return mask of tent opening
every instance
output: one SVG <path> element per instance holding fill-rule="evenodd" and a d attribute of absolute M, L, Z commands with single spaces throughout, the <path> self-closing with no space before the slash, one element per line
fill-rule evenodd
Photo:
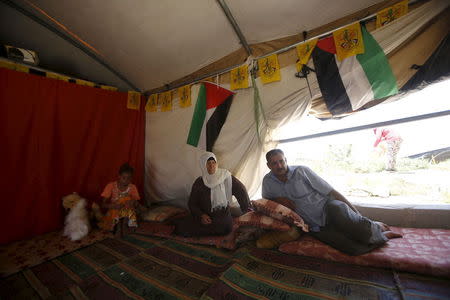
<path fill-rule="evenodd" d="M 450 173 L 450 137 L 446 131 L 450 124 L 450 103 L 445 100 L 450 92 L 450 79 L 446 79 L 420 90 L 403 95 L 396 99 L 340 119 L 322 121 L 312 116 L 308 116 L 298 121 L 290 123 L 278 129 L 273 139 L 281 140 L 301 136 L 307 136 L 329 132 L 344 131 L 345 133 L 327 135 L 298 141 L 278 144 L 280 148 L 284 151 L 290 165 L 308 165 L 353 202 L 357 204 L 395 205 L 450 204 L 450 187 L 448 180 Z M 396 171 L 386 171 L 387 146 L 383 142 L 374 148 L 376 137 L 372 128 L 350 131 L 355 127 L 401 119 L 412 120 L 416 116 L 417 120 L 382 127 L 395 131 L 402 139 L 396 162 Z M 431 115 L 438 112 L 442 113 L 438 117 L 419 119 L 424 115 Z"/>

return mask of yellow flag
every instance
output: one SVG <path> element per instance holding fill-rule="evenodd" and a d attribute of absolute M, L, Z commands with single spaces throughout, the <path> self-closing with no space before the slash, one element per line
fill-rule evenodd
<path fill-rule="evenodd" d="M 274 54 L 267 57 L 262 58 L 258 60 L 258 64 L 259 74 L 261 78 L 261 80 L 264 84 L 276 81 L 280 81 L 281 79 L 280 66 L 279 66 L 277 54 Z"/>
<path fill-rule="evenodd" d="M 79 79 L 76 79 L 76 83 L 80 85 L 88 86 L 93 87 L 96 85 L 92 82 L 87 81 Z"/>
<path fill-rule="evenodd" d="M 247 88 L 249 87 L 248 69 L 248 65 L 244 65 L 234 69 L 230 71 L 231 77 L 231 81 L 230 86 L 232 90 Z"/>
<path fill-rule="evenodd" d="M 359 23 L 355 23 L 353 24 L 333 32 L 334 41 L 338 60 L 342 61 L 344 59 L 355 55 L 364 53 L 364 44 L 362 39 L 362 35 L 361 28 Z"/>
<path fill-rule="evenodd" d="M 314 39 L 309 41 L 308 42 L 297 45 L 296 50 L 297 48 L 297 54 L 299 59 L 298 64 L 302 65 L 307 64 L 308 60 L 309 61 L 311 54 L 317 43 L 318 39 Z"/>
<path fill-rule="evenodd" d="M 158 96 L 157 94 L 153 94 L 149 96 L 146 104 L 145 109 L 148 112 L 155 112 L 157 111 L 158 101 Z"/>
<path fill-rule="evenodd" d="M 162 112 L 171 111 L 172 109 L 172 95 L 171 91 L 167 91 L 169 92 L 166 92 L 159 94 L 161 106 L 161 110 Z"/>
<path fill-rule="evenodd" d="M 191 106 L 191 86 L 190 88 L 189 84 L 178 89 L 179 105 L 180 107 L 185 108 Z"/>
<path fill-rule="evenodd" d="M 46 77 L 50 78 L 64 81 L 68 82 L 69 78 L 69 77 L 61 75 L 55 73 L 47 72 L 46 75 Z"/>
<path fill-rule="evenodd" d="M 0 67 L 2 68 L 11 69 L 9 70 L 14 70 L 27 73 L 29 72 L 29 68 L 16 63 L 4 61 L 0 61 Z"/>
<path fill-rule="evenodd" d="M 101 85 L 100 88 L 103 89 L 111 91 L 117 91 L 117 87 L 108 86 L 104 85 Z"/>
<path fill-rule="evenodd" d="M 408 13 L 408 0 L 404 0 L 392 6 L 382 10 L 377 13 L 376 24 L 376 28 L 379 28 L 395 20 Z"/>
<path fill-rule="evenodd" d="M 141 95 L 140 93 L 132 91 L 128 91 L 127 106 L 128 109 L 132 109 L 139 110 L 140 107 Z"/>

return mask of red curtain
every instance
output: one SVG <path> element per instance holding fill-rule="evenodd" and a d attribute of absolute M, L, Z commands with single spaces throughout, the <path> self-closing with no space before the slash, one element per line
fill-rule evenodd
<path fill-rule="evenodd" d="M 135 169 L 134 182 L 137 186 L 142 197 L 143 190 L 144 158 L 144 135 L 145 117 L 143 105 L 139 111 L 127 109 L 127 94 L 99 89 L 0 68 L 0 200 L 2 213 L 0 217 L 0 244 L 26 238 L 62 228 L 64 217 L 61 198 L 69 193 L 77 192 L 91 202 L 99 199 L 103 188 L 107 183 L 116 179 L 120 165 L 128 161 Z"/>

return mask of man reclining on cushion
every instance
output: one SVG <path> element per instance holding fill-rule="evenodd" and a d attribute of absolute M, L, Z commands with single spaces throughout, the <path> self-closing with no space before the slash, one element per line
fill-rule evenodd
<path fill-rule="evenodd" d="M 359 255 L 370 251 L 382 245 L 390 238 L 402 237 L 401 235 L 391 231 L 386 224 L 373 221 L 361 215 L 349 201 L 309 168 L 305 166 L 288 166 L 283 151 L 279 149 L 274 149 L 266 153 L 267 165 L 271 171 L 264 176 L 262 187 L 262 197 L 275 201 L 279 198 L 287 198 L 292 201 L 296 211 L 310 227 L 310 233 L 319 240 L 349 255 Z"/>
<path fill-rule="evenodd" d="M 225 235 L 231 232 L 232 228 L 232 218 L 230 210 L 230 205 L 233 194 L 237 199 L 243 213 L 248 212 L 250 205 L 249 197 L 244 185 L 227 170 L 218 168 L 217 160 L 214 154 L 210 152 L 207 152 L 200 157 L 200 167 L 203 175 L 196 179 L 192 187 L 188 205 L 192 215 L 185 218 L 179 221 L 175 221 L 176 225 L 175 233 L 186 237 L 199 236 Z"/>

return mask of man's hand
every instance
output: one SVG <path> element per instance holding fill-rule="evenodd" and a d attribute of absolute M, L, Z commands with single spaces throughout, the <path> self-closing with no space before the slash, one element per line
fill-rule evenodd
<path fill-rule="evenodd" d="M 208 225 L 212 223 L 212 221 L 209 215 L 205 214 L 202 214 L 201 217 L 201 223 L 204 225 Z"/>

